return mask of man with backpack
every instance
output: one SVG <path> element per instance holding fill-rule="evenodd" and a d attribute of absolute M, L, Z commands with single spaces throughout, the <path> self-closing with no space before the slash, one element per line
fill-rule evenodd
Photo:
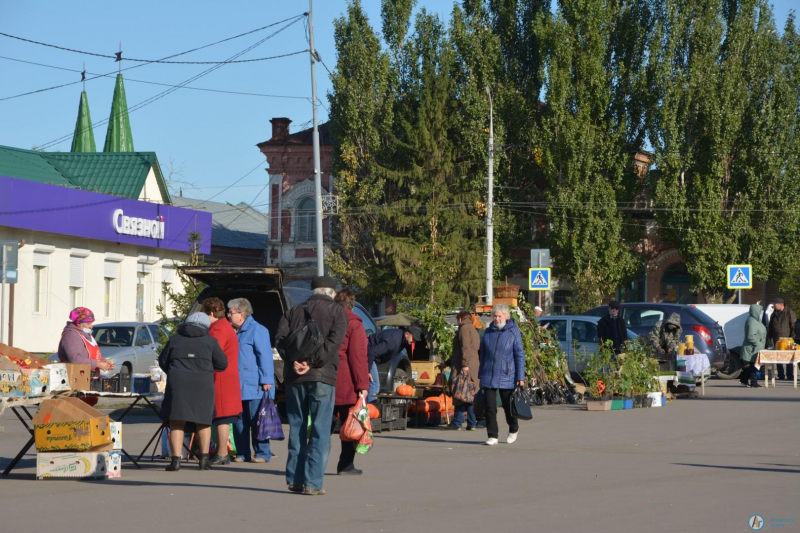
<path fill-rule="evenodd" d="M 334 301 L 336 282 L 328 276 L 317 276 L 312 281 L 313 294 L 305 303 L 294 306 L 280 321 L 276 337 L 276 345 L 284 364 L 287 416 L 290 426 L 286 472 L 286 479 L 289 491 L 312 495 L 324 495 L 323 479 L 330 451 L 330 431 L 334 406 L 339 350 L 345 336 L 348 325 L 348 319 L 343 307 Z M 311 438 L 306 438 L 309 416 L 311 420 Z"/>

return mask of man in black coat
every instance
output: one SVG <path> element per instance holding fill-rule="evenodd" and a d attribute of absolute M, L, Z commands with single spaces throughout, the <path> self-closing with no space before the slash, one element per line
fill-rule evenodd
<path fill-rule="evenodd" d="M 607 340 L 612 341 L 615 355 L 619 353 L 622 346 L 627 339 L 627 329 L 623 319 L 619 316 L 620 306 L 619 301 L 611 301 L 608 306 L 608 314 L 600 319 L 598 326 L 598 337 L 601 344 Z"/>
<path fill-rule="evenodd" d="M 287 416 L 290 426 L 286 472 L 286 479 L 289 491 L 311 495 L 321 495 L 325 493 L 322 487 L 330 449 L 330 431 L 335 400 L 335 388 L 339 358 L 338 351 L 344 339 L 348 325 L 348 319 L 344 308 L 334 301 L 336 282 L 328 276 L 317 276 L 312 281 L 313 294 L 305 304 L 308 312 L 319 327 L 324 343 L 313 359 L 313 367 L 308 361 L 285 361 L 284 368 Z M 280 321 L 276 337 L 276 345 L 282 358 L 286 360 L 286 355 L 282 349 L 282 343 L 291 333 L 304 327 L 307 321 L 303 306 L 300 304 L 292 308 Z M 312 422 L 310 439 L 306 439 L 309 415 Z"/>
<path fill-rule="evenodd" d="M 797 317 L 794 311 L 786 305 L 783 299 L 777 298 L 774 302 L 774 310 L 770 318 L 767 330 L 767 346 L 774 346 L 780 338 L 794 338 L 795 334 L 795 326 L 797 321 Z M 778 379 L 782 379 L 793 380 L 793 365 L 789 364 L 785 365 L 779 364 L 777 367 Z M 787 366 L 785 371 L 784 366 Z"/>

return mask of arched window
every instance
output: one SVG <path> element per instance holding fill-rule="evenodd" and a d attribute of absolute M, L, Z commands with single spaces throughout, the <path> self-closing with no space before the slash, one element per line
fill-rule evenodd
<path fill-rule="evenodd" d="M 315 207 L 315 200 L 311 197 L 307 197 L 301 201 L 295 211 L 296 223 L 295 240 L 299 242 L 313 242 L 316 240 Z"/>

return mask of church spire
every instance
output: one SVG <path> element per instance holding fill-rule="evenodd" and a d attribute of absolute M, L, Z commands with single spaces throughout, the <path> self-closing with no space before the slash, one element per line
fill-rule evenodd
<path fill-rule="evenodd" d="M 133 152 L 134 149 L 125 92 L 122 74 L 117 75 L 110 115 L 103 152 Z"/>
<path fill-rule="evenodd" d="M 77 119 L 71 148 L 71 152 L 96 152 L 96 146 L 93 132 L 93 128 L 90 114 L 87 94 L 84 89 L 81 94 Z"/>

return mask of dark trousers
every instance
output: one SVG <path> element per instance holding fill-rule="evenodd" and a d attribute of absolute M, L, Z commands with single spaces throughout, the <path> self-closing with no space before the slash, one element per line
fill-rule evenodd
<path fill-rule="evenodd" d="M 500 397 L 505 415 L 506 421 L 509 427 L 509 432 L 514 433 L 518 432 L 519 428 L 518 420 L 512 416 L 511 409 L 511 402 L 514 390 L 512 389 L 498 389 L 486 388 L 485 391 L 486 409 L 485 409 L 487 433 L 489 438 L 498 438 L 499 434 L 499 430 L 497 420 L 497 392 L 499 391 Z"/>
<path fill-rule="evenodd" d="M 749 362 L 743 361 L 743 366 L 741 374 L 739 379 L 742 384 L 753 384 L 757 383 L 757 371 L 753 362 Z"/>
<path fill-rule="evenodd" d="M 356 454 L 356 442 L 349 442 L 341 441 L 341 450 L 337 466 L 337 473 L 352 465 L 353 465 Z M 338 405 L 334 407 L 334 419 L 335 419 L 338 414 L 339 422 L 339 428 L 344 423 L 353 405 Z M 332 432 L 336 424 L 336 419 L 332 427 Z"/>
<path fill-rule="evenodd" d="M 777 373 L 778 379 L 783 380 L 783 379 L 792 380 L 793 378 L 793 365 L 789 364 L 777 364 Z"/>

